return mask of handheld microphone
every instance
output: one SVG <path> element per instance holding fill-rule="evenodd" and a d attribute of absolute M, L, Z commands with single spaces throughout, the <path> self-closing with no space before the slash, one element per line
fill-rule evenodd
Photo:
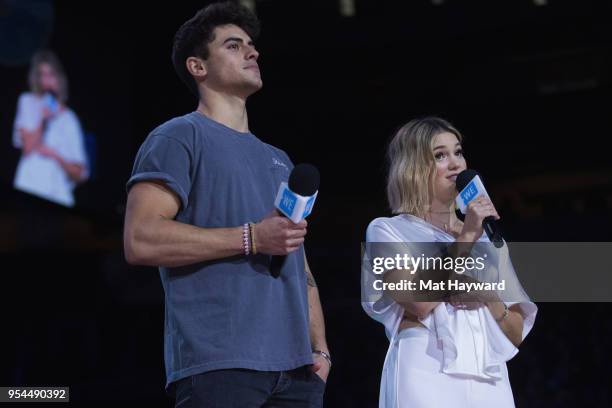
<path fill-rule="evenodd" d="M 311 213 L 317 196 L 320 183 L 320 174 L 316 167 L 310 164 L 304 163 L 295 166 L 290 175 L 288 183 L 282 182 L 277 193 L 275 201 L 275 206 L 277 210 L 291 220 L 292 222 L 297 223 L 304 219 Z M 271 274 L 276 278 L 280 275 L 280 271 L 287 256 L 272 256 L 270 267 Z"/>
<path fill-rule="evenodd" d="M 45 91 L 42 101 L 44 107 L 48 109 L 52 116 L 57 114 L 59 111 L 59 105 L 58 100 L 54 92 L 50 91 Z M 44 118 L 41 123 L 43 134 L 45 134 L 49 124 L 52 118 Z"/>
<path fill-rule="evenodd" d="M 475 170 L 467 169 L 457 175 L 456 182 L 456 188 L 459 193 L 455 201 L 461 213 L 466 215 L 467 209 L 467 204 L 480 195 L 490 198 L 486 190 L 479 174 Z M 488 216 L 483 220 L 482 225 L 489 239 L 496 248 L 501 248 L 504 244 L 502 236 L 493 216 Z"/>
<path fill-rule="evenodd" d="M 59 104 L 56 96 L 54 92 L 50 91 L 46 91 L 44 95 L 44 103 L 45 105 L 53 115 L 57 114 L 59 110 Z"/>
<path fill-rule="evenodd" d="M 282 182 L 277 193 L 275 201 L 275 206 L 279 211 L 293 222 L 298 223 L 310 214 L 317 196 L 320 182 L 320 175 L 316 167 L 310 164 L 303 163 L 295 166 L 290 175 L 288 183 Z"/>

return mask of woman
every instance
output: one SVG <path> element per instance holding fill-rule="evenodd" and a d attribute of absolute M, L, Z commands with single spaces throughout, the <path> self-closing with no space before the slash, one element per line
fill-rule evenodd
<path fill-rule="evenodd" d="M 20 95 L 14 124 L 13 145 L 23 151 L 17 167 L 14 183 L 15 188 L 69 207 L 74 205 L 73 189 L 77 183 L 85 181 L 88 176 L 86 154 L 84 149 L 82 132 L 78 118 L 66 105 L 68 94 L 68 83 L 60 61 L 53 52 L 44 50 L 38 52 L 33 56 L 29 74 L 30 91 Z"/>
<path fill-rule="evenodd" d="M 367 228 L 366 240 L 371 248 L 376 243 L 397 243 L 388 245 L 420 245 L 418 256 L 425 242 L 430 247 L 444 243 L 450 245 L 446 256 L 473 255 L 477 248 L 486 261 L 488 269 L 495 272 L 495 280 L 505 281 L 506 287 L 502 297 L 497 291 L 460 293 L 446 292 L 446 296 L 427 301 L 410 294 L 405 290 L 399 296 L 387 291 L 377 298 L 367 296 L 363 301 L 364 310 L 374 319 L 384 324 L 390 343 L 382 374 L 379 407 L 433 408 L 440 407 L 515 407 L 505 363 L 518 352 L 517 348 L 533 326 L 537 309 L 524 292 L 516 276 L 508 255 L 507 244 L 497 250 L 489 241 L 482 228 L 482 220 L 488 216 L 500 218 L 489 198 L 479 196 L 469 204 L 464 222 L 457 218 L 454 207 L 456 177 L 467 165 L 461 149 L 462 135 L 448 122 L 440 118 L 430 117 L 409 122 L 398 131 L 387 150 L 390 163 L 387 190 L 390 205 L 395 217 L 374 219 Z M 372 277 L 371 270 L 364 266 L 364 293 L 368 293 Z M 398 281 L 396 269 L 383 275 L 385 282 Z M 423 276 L 433 271 L 424 270 L 422 274 L 402 274 L 401 278 Z M 465 280 L 477 281 L 466 274 L 458 275 Z M 366 265 L 371 265 L 371 255 L 366 253 Z"/>

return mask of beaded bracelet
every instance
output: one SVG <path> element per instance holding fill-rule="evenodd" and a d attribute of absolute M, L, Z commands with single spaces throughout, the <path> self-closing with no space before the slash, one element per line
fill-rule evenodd
<path fill-rule="evenodd" d="M 321 350 L 320 350 L 315 349 L 315 350 L 311 351 L 315 354 L 321 355 L 324 359 L 326 359 L 329 364 L 330 369 L 332 365 L 332 363 L 331 358 L 329 354 Z"/>
<path fill-rule="evenodd" d="M 244 225 L 243 223 L 243 247 L 245 255 L 247 257 L 250 253 L 250 245 L 249 232 L 250 228 L 249 227 L 249 223 L 245 223 Z"/>
<path fill-rule="evenodd" d="M 249 231 L 251 246 L 251 251 L 253 255 L 256 255 L 257 253 L 255 238 L 254 234 L 254 230 L 255 224 L 251 222 L 249 224 Z"/>

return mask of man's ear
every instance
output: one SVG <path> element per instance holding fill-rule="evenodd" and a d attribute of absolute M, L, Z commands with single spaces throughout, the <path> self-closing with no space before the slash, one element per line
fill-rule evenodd
<path fill-rule="evenodd" d="M 196 80 L 204 78 L 207 74 L 207 70 L 205 61 L 200 58 L 194 57 L 187 57 L 185 64 L 188 71 Z"/>

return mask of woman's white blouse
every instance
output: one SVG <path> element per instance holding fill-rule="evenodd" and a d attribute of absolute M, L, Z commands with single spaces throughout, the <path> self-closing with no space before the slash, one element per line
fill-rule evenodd
<path fill-rule="evenodd" d="M 441 341 L 444 357 L 442 372 L 451 375 L 469 376 L 490 380 L 497 380 L 501 378 L 502 364 L 511 359 L 518 351 L 503 332 L 486 306 L 471 310 L 457 308 L 447 303 L 441 303 L 420 322 Z M 405 214 L 390 218 L 378 218 L 371 222 L 366 233 L 366 242 L 410 242 L 414 243 L 435 242 L 453 242 L 454 238 L 445 232 L 417 217 Z M 500 275 L 506 282 L 505 298 L 513 301 L 504 301 L 508 306 L 519 303 L 524 319 L 522 336 L 523 340 L 533 327 L 537 310 L 536 305 L 530 301 L 519 282 L 509 257 L 507 244 L 498 250 L 491 245 L 486 245 L 489 263 L 495 262 Z M 362 306 L 369 316 L 383 324 L 388 338 L 392 341 L 398 330 L 404 311 L 403 307 L 384 294 L 378 301 L 363 299 Z M 478 242 L 489 242 L 487 236 L 483 234 Z"/>

